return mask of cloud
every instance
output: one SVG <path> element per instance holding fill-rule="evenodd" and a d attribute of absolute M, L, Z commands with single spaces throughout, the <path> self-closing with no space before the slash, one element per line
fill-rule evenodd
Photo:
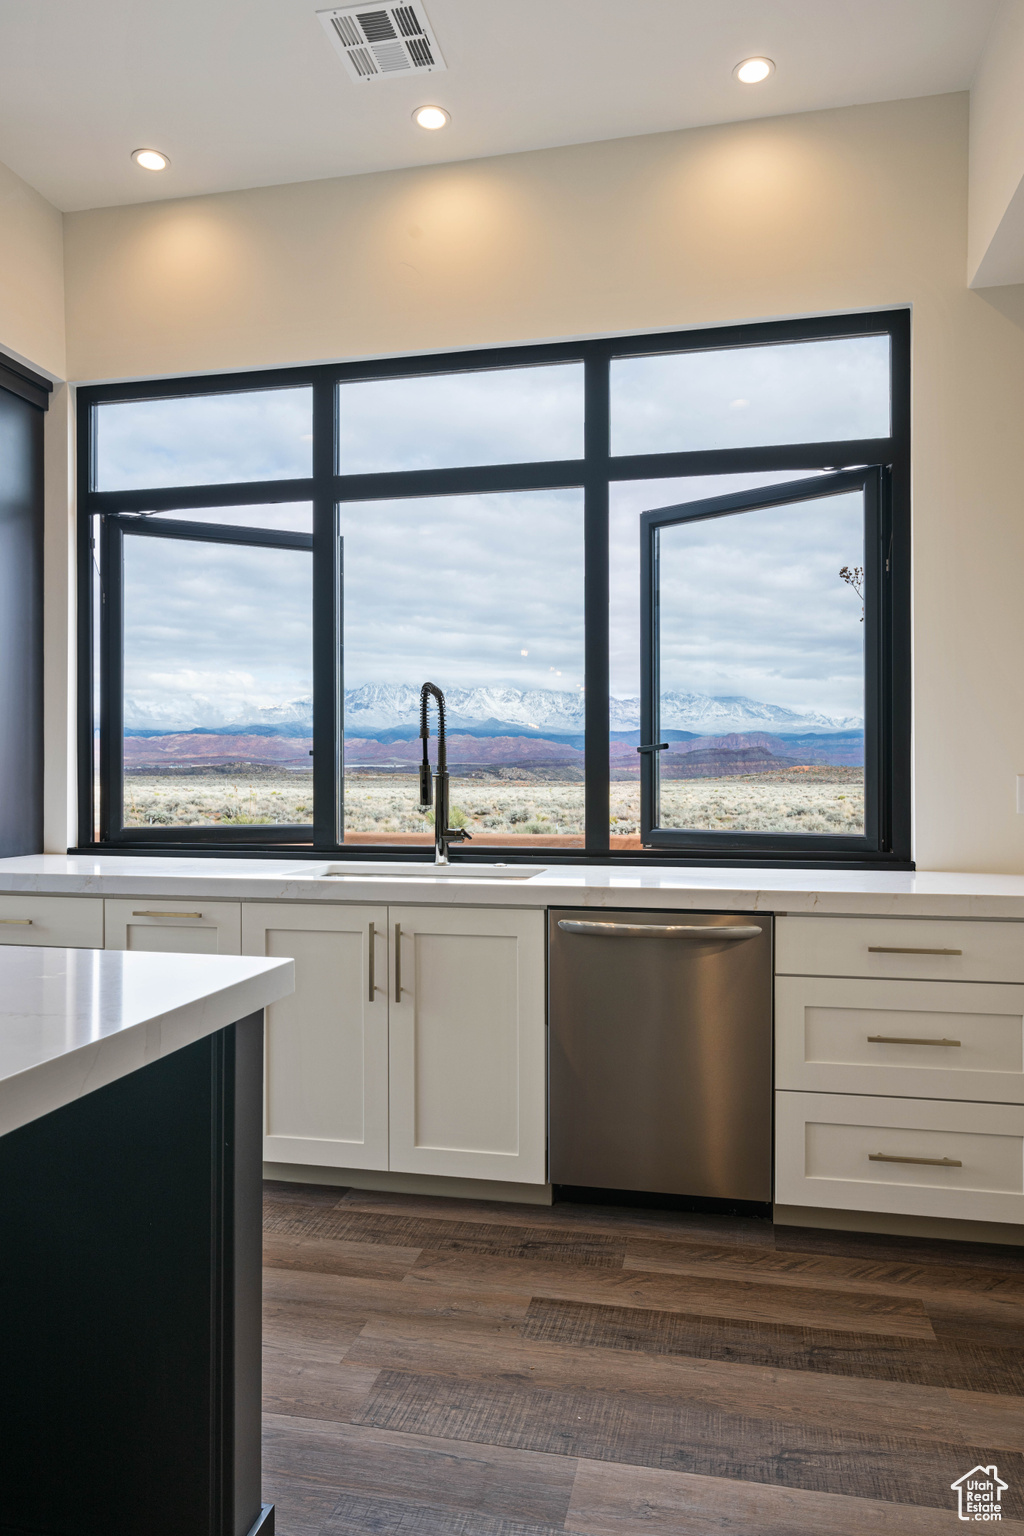
<path fill-rule="evenodd" d="M 102 404 L 97 408 L 97 489 L 110 490 L 213 484 L 240 481 L 308 477 L 312 472 L 312 390 L 307 387 Z"/>
<path fill-rule="evenodd" d="M 344 503 L 344 682 L 349 689 L 367 682 L 578 689 L 583 685 L 583 495 L 581 489 Z M 849 499 L 781 512 L 760 512 L 693 526 L 665 544 L 665 687 L 738 694 L 795 709 L 853 715 L 863 708 L 863 630 L 857 598 L 837 577 L 840 565 L 863 563 L 859 507 Z M 311 689 L 311 585 L 309 556 L 300 552 L 229 548 L 128 536 L 126 543 L 125 661 L 128 707 L 143 711 L 177 700 L 229 719 L 308 697 Z M 888 340 L 857 340 L 712 351 L 666 358 L 620 359 L 613 364 L 613 427 L 618 451 L 835 438 L 888 431 Z M 574 364 L 345 384 L 340 387 L 343 469 L 368 470 L 570 457 L 582 450 L 582 368 Z M 100 485 L 105 488 L 279 478 L 310 473 L 311 390 L 300 388 L 109 405 L 99 409 Z M 612 692 L 634 697 L 639 689 L 639 513 L 649 508 L 802 477 L 801 471 L 612 484 L 610 525 Z M 177 514 L 204 520 L 309 529 L 308 506 L 270 506 Z"/>
<path fill-rule="evenodd" d="M 344 383 L 339 390 L 340 468 L 344 474 L 498 463 L 521 463 L 583 457 L 584 388 L 583 364 L 572 363 L 455 374 Z"/>
<path fill-rule="evenodd" d="M 629 454 L 884 437 L 890 433 L 889 336 L 867 336 L 613 360 L 611 373 L 612 453 Z"/>

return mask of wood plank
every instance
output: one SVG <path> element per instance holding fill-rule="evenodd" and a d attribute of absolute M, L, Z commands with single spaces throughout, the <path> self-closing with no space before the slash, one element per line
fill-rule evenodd
<path fill-rule="evenodd" d="M 275 1505 L 275 1524 L 277 1536 L 321 1536 L 326 1522 L 337 1505 L 339 1496 L 337 1489 L 292 1478 L 280 1472 L 270 1475 L 264 1470 L 262 1489 L 263 1501 Z"/>
<path fill-rule="evenodd" d="M 933 1328 L 920 1302 L 914 1297 L 851 1293 L 847 1291 L 776 1286 L 748 1281 L 666 1275 L 636 1270 L 619 1270 L 511 1261 L 480 1255 L 452 1255 L 424 1252 L 401 1284 L 411 1287 L 439 1285 L 460 1289 L 484 1289 L 589 1302 L 734 1317 L 763 1322 L 781 1322 L 928 1339 L 934 1339 Z"/>
<path fill-rule="evenodd" d="M 265 1416 L 264 1474 L 269 1486 L 281 1475 L 308 1485 L 323 1487 L 376 1500 L 414 1499 L 426 1504 L 541 1525 L 561 1526 L 568 1506 L 576 1467 L 573 1458 L 524 1452 L 498 1445 L 474 1445 L 433 1437 L 384 1432 L 372 1427 L 291 1418 L 271 1414 Z"/>
<path fill-rule="evenodd" d="M 751 1247 L 629 1239 L 623 1266 L 661 1272 L 719 1275 L 730 1278 L 744 1275 L 778 1284 L 816 1284 L 889 1294 L 912 1292 L 920 1296 L 963 1292 L 978 1293 L 1016 1304 L 1024 1304 L 1024 1275 L 1008 1274 L 998 1270 L 905 1262 L 897 1257 L 884 1260 L 859 1256 L 840 1256 Z"/>
<path fill-rule="evenodd" d="M 296 1269 L 305 1271 L 373 1278 L 403 1278 L 415 1262 L 421 1252 L 420 1248 L 404 1248 L 350 1241 L 283 1236 L 271 1233 L 264 1237 L 263 1262 L 265 1267 Z"/>
<path fill-rule="evenodd" d="M 268 1268 L 263 1277 L 265 1310 L 272 1316 L 277 1308 L 297 1319 L 304 1315 L 315 1328 L 320 1318 L 329 1315 L 340 1320 L 365 1322 L 370 1316 L 384 1314 L 399 1317 L 429 1315 L 451 1317 L 482 1316 L 511 1321 L 525 1318 L 529 1302 L 526 1296 L 478 1286 L 470 1289 L 442 1286 L 412 1286 L 405 1282 Z"/>
<path fill-rule="evenodd" d="M 517 1224 L 484 1224 L 477 1222 L 358 1211 L 344 1206 L 335 1209 L 288 1207 L 265 1215 L 264 1232 L 311 1239 L 341 1239 L 361 1243 L 459 1253 L 490 1255 L 503 1258 L 566 1263 L 583 1266 L 621 1267 L 626 1243 L 614 1236 L 554 1228 L 544 1229 Z"/>
<path fill-rule="evenodd" d="M 904 1434 L 947 1442 L 962 1439 L 963 1431 L 947 1392 L 943 1389 L 846 1378 L 690 1358 L 535 1342 L 524 1338 L 518 1325 L 421 1318 L 404 1322 L 387 1317 L 367 1323 L 345 1358 L 372 1368 L 457 1377 L 462 1381 L 491 1380 L 559 1390 L 604 1391 L 699 1405 L 708 1413 L 728 1412 L 785 1423 L 834 1427 L 837 1422 L 857 1432 Z"/>
<path fill-rule="evenodd" d="M 860 1434 L 845 1429 L 775 1423 L 732 1413 L 709 1413 L 701 1406 L 577 1390 L 560 1392 L 500 1382 L 477 1382 L 469 1393 L 464 1383 L 446 1377 L 383 1370 L 355 1422 L 385 1430 L 592 1459 L 659 1467 L 675 1471 L 943 1508 L 947 1508 L 950 1477 L 985 1460 L 985 1448 L 923 1440 L 904 1435 Z M 1001 1452 L 1000 1471 L 1009 1484 L 1003 1509 L 1014 1519 L 1024 1512 L 1024 1456 Z"/>
<path fill-rule="evenodd" d="M 861 1498 L 608 1463 L 580 1461 L 565 1525 L 566 1531 L 594 1536 L 670 1536 L 820 1536 L 825 1531 L 831 1536 L 951 1536 L 956 1519 L 954 1503 L 943 1509 L 869 1500 Z M 1024 1536 L 1024 1523 L 1003 1519 L 999 1530 Z"/>
<path fill-rule="evenodd" d="M 912 1263 L 961 1266 L 998 1271 L 1008 1274 L 1024 1274 L 1024 1246 L 987 1244 L 941 1238 L 934 1239 L 810 1228 L 800 1228 L 777 1225 L 774 1229 L 776 1249 L 788 1252 L 813 1252 L 851 1257 L 874 1258 L 884 1262 L 901 1260 Z"/>
<path fill-rule="evenodd" d="M 961 1296 L 954 1298 L 924 1297 L 924 1306 L 938 1339 L 968 1341 L 985 1346 L 1024 1352 L 1024 1306 L 985 1296 Z"/>
<path fill-rule="evenodd" d="M 985 1444 L 995 1450 L 1024 1451 L 1024 1398 L 999 1395 L 991 1392 L 950 1390 L 948 1394 L 959 1424 L 961 1437 L 973 1443 Z"/>
<path fill-rule="evenodd" d="M 319 1307 L 312 1312 L 307 1308 L 288 1304 L 268 1305 L 265 1301 L 263 1312 L 263 1349 L 278 1350 L 296 1359 L 340 1363 L 366 1321 L 366 1315 L 363 1311 L 353 1315 Z"/>
<path fill-rule="evenodd" d="M 263 1357 L 263 1404 L 265 1412 L 322 1420 L 349 1421 L 362 1406 L 375 1382 L 376 1369 L 340 1362 L 306 1358 L 278 1348 L 265 1347 Z"/>
<path fill-rule="evenodd" d="M 1024 1395 L 1024 1359 L 1019 1353 L 950 1340 L 942 1343 L 869 1333 L 681 1313 L 642 1308 L 589 1305 L 568 1300 L 537 1297 L 531 1301 L 523 1337 L 582 1347 L 591 1346 L 654 1353 L 668 1353 L 725 1362 L 732 1361 L 790 1371 L 807 1371 L 915 1385 Z"/>
<path fill-rule="evenodd" d="M 264 1208 L 278 1206 L 332 1208 L 340 1203 L 349 1191 L 347 1187 L 339 1187 L 263 1179 Z"/>
<path fill-rule="evenodd" d="M 564 1527 L 483 1515 L 475 1511 L 467 1512 L 411 1500 L 392 1498 L 384 1500 L 345 1495 L 322 1527 L 321 1536 L 365 1536 L 369 1532 L 392 1532 L 407 1536 L 564 1536 Z"/>
<path fill-rule="evenodd" d="M 501 1225 L 586 1231 L 621 1238 L 637 1237 L 664 1238 L 668 1240 L 747 1244 L 762 1247 L 774 1246 L 774 1229 L 768 1218 L 745 1218 L 624 1206 L 619 1207 L 562 1203 L 546 1206 L 413 1195 L 351 1189 L 343 1199 L 344 1206 L 368 1212 L 426 1216 Z"/>

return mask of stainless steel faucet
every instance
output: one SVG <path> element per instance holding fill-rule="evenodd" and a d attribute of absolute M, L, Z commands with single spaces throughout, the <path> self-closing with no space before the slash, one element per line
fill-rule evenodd
<path fill-rule="evenodd" d="M 423 754 L 420 769 L 420 811 L 428 811 L 434 801 L 435 864 L 449 865 L 448 846 L 453 843 L 471 840 L 471 834 L 464 829 L 454 829 L 448 826 L 449 808 L 449 775 L 447 769 L 446 742 L 446 707 L 443 692 L 430 681 L 422 685 L 420 701 L 420 735 L 423 745 Z M 428 755 L 428 701 L 433 696 L 438 712 L 438 746 L 437 769 L 432 773 L 437 792 L 432 794 L 432 775 Z"/>

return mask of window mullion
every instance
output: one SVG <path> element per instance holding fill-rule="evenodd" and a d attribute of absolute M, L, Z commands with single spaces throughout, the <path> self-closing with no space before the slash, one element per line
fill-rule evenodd
<path fill-rule="evenodd" d="M 592 347 L 585 360 L 585 427 L 584 514 L 585 522 L 584 611 L 585 649 L 585 846 L 588 855 L 606 855 L 609 850 L 610 723 L 609 696 L 609 520 L 610 364 L 607 351 Z"/>
<path fill-rule="evenodd" d="M 341 648 L 342 580 L 338 511 L 334 493 L 334 473 L 337 460 L 336 383 L 329 377 L 319 377 L 314 385 L 313 400 L 313 743 L 314 843 L 317 848 L 333 849 L 343 840 L 342 711 L 342 652 Z"/>

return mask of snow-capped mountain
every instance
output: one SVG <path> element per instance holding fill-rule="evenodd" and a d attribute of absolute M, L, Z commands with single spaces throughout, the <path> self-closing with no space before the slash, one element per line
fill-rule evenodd
<path fill-rule="evenodd" d="M 245 693 L 235 694 L 227 690 L 219 694 L 192 693 L 185 696 L 175 692 L 166 698 L 133 696 L 130 690 L 126 690 L 124 709 L 125 727 L 130 731 L 164 731 L 171 733 L 195 730 L 211 730 L 259 728 L 284 734 L 302 734 L 312 729 L 312 699 L 301 698 L 279 705 L 262 706 Z"/>
<path fill-rule="evenodd" d="M 817 712 L 805 713 L 739 696 L 713 696 L 674 692 L 662 696 L 661 728 L 691 730 L 704 734 L 717 734 L 769 730 L 777 734 L 830 732 L 863 728 L 863 719 L 857 716 L 835 716 Z M 629 702 L 636 705 L 636 717 L 639 724 L 639 700 Z"/>
<path fill-rule="evenodd" d="M 480 687 L 472 689 L 452 688 L 445 690 L 448 723 L 451 728 L 493 721 L 565 734 L 577 733 L 583 729 L 584 712 L 583 693 L 564 690 L 520 690 L 512 688 Z M 345 723 L 347 735 L 360 735 L 367 731 L 402 727 L 419 722 L 419 688 L 405 685 L 367 684 L 345 692 Z"/>
<path fill-rule="evenodd" d="M 125 724 L 130 731 L 151 733 L 233 729 L 295 736 L 312 732 L 312 701 L 305 697 L 274 706 L 259 705 L 243 696 L 214 698 L 198 694 L 183 699 L 125 699 Z M 710 735 L 762 731 L 780 734 L 809 734 L 861 729 L 861 717 L 797 711 L 739 696 L 711 696 L 673 691 L 662 697 L 661 728 Z M 449 728 L 508 725 L 517 733 L 580 735 L 584 728 L 584 691 L 477 687 L 446 690 Z M 369 684 L 345 692 L 345 730 L 348 737 L 373 737 L 377 733 L 417 725 L 419 713 L 419 688 L 410 684 Z M 609 701 L 612 731 L 638 731 L 640 723 L 639 698 L 613 698 Z"/>
<path fill-rule="evenodd" d="M 701 735 L 766 730 L 778 733 L 811 733 L 861 729 L 861 717 L 800 712 L 738 696 L 714 697 L 700 694 L 675 692 L 662 696 L 661 728 L 693 731 Z M 584 691 L 499 688 L 447 689 L 448 721 L 452 728 L 495 722 L 562 734 L 579 734 L 584 728 Z M 409 726 L 418 721 L 419 689 L 409 685 L 367 684 L 345 693 L 345 725 L 348 736 Z M 637 697 L 610 699 L 611 730 L 636 731 L 640 724 L 640 701 Z"/>

